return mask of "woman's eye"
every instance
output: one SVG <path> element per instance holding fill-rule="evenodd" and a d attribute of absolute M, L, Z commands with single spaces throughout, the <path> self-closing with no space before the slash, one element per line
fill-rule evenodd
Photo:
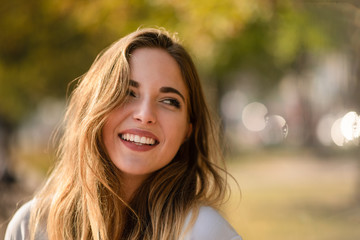
<path fill-rule="evenodd" d="M 134 91 L 130 90 L 128 90 L 127 93 L 128 96 L 132 97 L 136 97 L 136 95 Z"/>
<path fill-rule="evenodd" d="M 164 99 L 162 102 L 168 105 L 173 106 L 177 108 L 180 108 L 180 102 L 178 100 L 174 99 L 170 99 L 172 98 L 168 99 Z"/>

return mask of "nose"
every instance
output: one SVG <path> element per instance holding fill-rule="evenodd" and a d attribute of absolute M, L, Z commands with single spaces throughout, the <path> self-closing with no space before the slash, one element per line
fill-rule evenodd
<path fill-rule="evenodd" d="M 155 108 L 151 102 L 147 100 L 142 100 L 144 101 L 139 102 L 133 114 L 133 118 L 137 121 L 142 123 L 143 124 L 154 124 L 156 121 L 156 113 Z"/>

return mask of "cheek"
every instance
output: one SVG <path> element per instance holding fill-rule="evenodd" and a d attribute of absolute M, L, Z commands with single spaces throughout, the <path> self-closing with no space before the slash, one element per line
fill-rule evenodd
<path fill-rule="evenodd" d="M 116 139 L 116 128 L 118 123 L 121 119 L 121 112 L 117 110 L 118 111 L 114 110 L 116 111 L 111 112 L 107 118 L 103 127 L 102 132 L 102 139 L 107 152 L 110 153 L 111 149 L 113 148 L 114 142 Z"/>
<path fill-rule="evenodd" d="M 187 136 L 188 128 L 189 130 L 189 125 L 185 117 L 175 117 L 166 121 L 166 128 L 165 132 L 167 132 L 168 137 L 172 138 L 173 141 L 178 143 L 181 144 Z"/>
<path fill-rule="evenodd" d="M 103 125 L 102 134 L 102 139 L 105 149 L 105 151 L 109 154 L 111 154 L 111 150 L 113 147 L 112 148 L 113 142 L 113 138 L 111 132 L 111 127 L 109 122 L 106 122 L 104 126 Z"/>

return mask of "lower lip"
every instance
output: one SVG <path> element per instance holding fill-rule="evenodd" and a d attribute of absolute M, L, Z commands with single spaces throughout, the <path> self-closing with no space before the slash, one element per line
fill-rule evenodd
<path fill-rule="evenodd" d="M 154 148 L 157 145 L 149 145 L 145 144 L 141 145 L 138 145 L 133 142 L 126 141 L 120 138 L 124 145 L 130 149 L 134 151 L 145 152 L 143 151 L 148 151 Z"/>

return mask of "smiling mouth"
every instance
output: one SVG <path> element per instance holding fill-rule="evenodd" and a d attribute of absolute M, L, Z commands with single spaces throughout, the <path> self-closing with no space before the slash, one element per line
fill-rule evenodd
<path fill-rule="evenodd" d="M 133 134 L 126 133 L 124 134 L 119 134 L 119 136 L 122 140 L 133 143 L 137 145 L 146 145 L 153 146 L 159 143 L 158 141 L 152 138 L 147 137 L 143 136 L 141 136 Z"/>

